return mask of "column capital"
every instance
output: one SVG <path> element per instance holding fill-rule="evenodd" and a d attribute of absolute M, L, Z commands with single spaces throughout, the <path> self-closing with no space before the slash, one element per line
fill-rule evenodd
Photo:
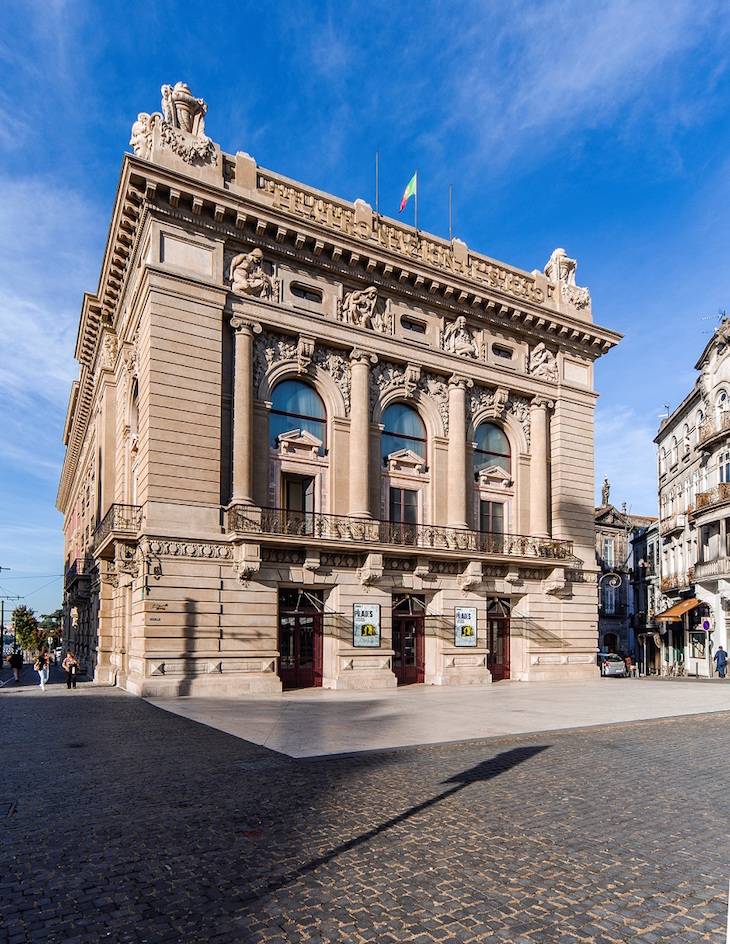
<path fill-rule="evenodd" d="M 543 408 L 547 410 L 553 409 L 554 405 L 554 401 L 546 396 L 539 394 L 534 397 L 531 401 L 531 406 L 538 408 Z"/>
<path fill-rule="evenodd" d="M 239 332 L 243 332 L 251 334 L 261 334 L 263 329 L 260 323 L 252 319 L 244 317 L 235 313 L 230 319 L 230 324 L 234 331 Z"/>
<path fill-rule="evenodd" d="M 363 363 L 368 366 L 377 364 L 378 360 L 376 355 L 358 348 L 353 348 L 349 356 L 351 363 Z"/>
<path fill-rule="evenodd" d="M 465 390 L 474 386 L 473 379 L 462 377 L 456 374 L 452 374 L 448 382 L 449 389 L 459 389 Z"/>

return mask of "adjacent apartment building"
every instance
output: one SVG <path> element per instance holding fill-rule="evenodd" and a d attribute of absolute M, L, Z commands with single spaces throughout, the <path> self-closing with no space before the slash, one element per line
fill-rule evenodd
<path fill-rule="evenodd" d="M 278 692 L 282 687 L 377 688 L 417 682 L 458 685 L 502 679 L 584 678 L 596 675 L 597 623 L 593 469 L 594 361 L 618 342 L 619 334 L 593 324 L 589 291 L 575 284 L 576 261 L 556 249 L 543 271 L 525 272 L 477 253 L 457 239 L 449 242 L 381 217 L 364 200 L 349 203 L 259 167 L 249 154 L 226 155 L 205 133 L 206 104 L 180 83 L 163 87 L 162 112 L 139 115 L 122 168 L 97 292 L 84 296 L 76 349 L 80 377 L 73 383 L 65 430 L 66 455 L 58 495 L 65 530 L 67 636 L 95 678 L 141 694 Z"/>
<path fill-rule="evenodd" d="M 693 389 L 672 414 L 663 421 L 655 441 L 658 447 L 660 531 L 662 543 L 661 592 L 668 606 L 656 615 L 661 628 L 664 671 L 678 670 L 697 675 L 712 675 L 713 655 L 718 646 L 728 647 L 727 615 L 730 610 L 730 331 L 730 322 L 724 316 L 695 366 L 699 374 Z"/>

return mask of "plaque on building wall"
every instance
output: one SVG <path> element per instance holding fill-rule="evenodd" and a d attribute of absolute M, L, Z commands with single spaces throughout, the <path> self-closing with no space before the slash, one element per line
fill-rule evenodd
<path fill-rule="evenodd" d="M 353 621 L 353 646 L 358 647 L 379 647 L 381 643 L 380 614 L 380 605 L 355 603 L 353 607 L 354 612 Z"/>
<path fill-rule="evenodd" d="M 454 642 L 455 646 L 469 647 L 477 645 L 477 607 L 455 607 L 455 633 Z"/>

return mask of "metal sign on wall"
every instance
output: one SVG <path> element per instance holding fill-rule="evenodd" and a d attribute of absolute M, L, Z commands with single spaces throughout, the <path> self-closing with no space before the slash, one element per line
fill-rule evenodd
<path fill-rule="evenodd" d="M 455 631 L 454 642 L 455 646 L 460 646 L 473 647 L 477 646 L 477 607 L 455 607 Z"/>
<path fill-rule="evenodd" d="M 380 604 L 366 604 L 354 603 L 353 608 L 353 646 L 358 647 L 379 647 L 381 643 Z"/>

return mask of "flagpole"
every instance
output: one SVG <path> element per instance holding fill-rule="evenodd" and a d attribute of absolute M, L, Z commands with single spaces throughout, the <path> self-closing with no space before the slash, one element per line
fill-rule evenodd
<path fill-rule="evenodd" d="M 376 148 L 375 163 L 376 194 L 376 218 L 379 218 L 379 156 L 378 151 Z"/>
<path fill-rule="evenodd" d="M 416 180 L 415 193 L 415 226 L 416 236 L 418 233 L 418 172 L 416 168 L 415 175 Z"/>

